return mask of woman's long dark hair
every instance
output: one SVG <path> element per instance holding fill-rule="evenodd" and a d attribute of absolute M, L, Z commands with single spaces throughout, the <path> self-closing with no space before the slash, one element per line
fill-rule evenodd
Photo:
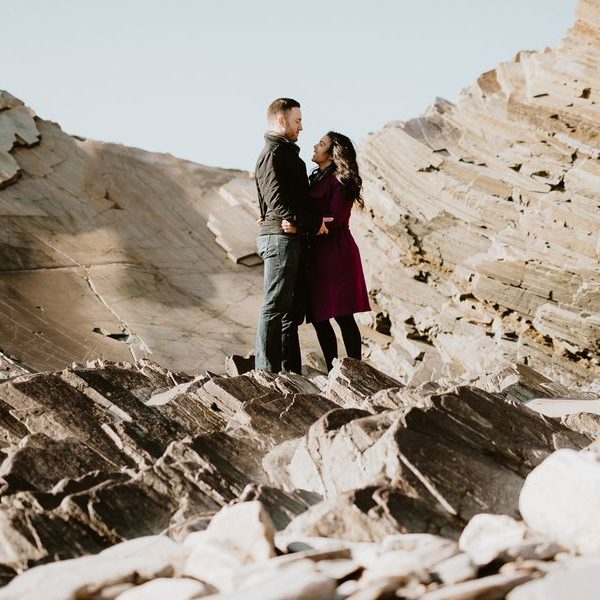
<path fill-rule="evenodd" d="M 356 158 L 356 151 L 350 139 L 346 136 L 338 132 L 330 131 L 326 135 L 330 138 L 331 142 L 330 152 L 334 164 L 336 168 L 336 175 L 341 184 L 344 196 L 349 200 L 356 201 L 362 209 L 364 205 L 361 194 L 362 186 L 362 179 L 359 174 L 359 170 Z"/>

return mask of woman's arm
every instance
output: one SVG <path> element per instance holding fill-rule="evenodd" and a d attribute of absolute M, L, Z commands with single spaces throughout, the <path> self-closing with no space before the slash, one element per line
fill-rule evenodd
<path fill-rule="evenodd" d="M 326 215 L 334 219 L 327 225 L 330 231 L 342 229 L 346 226 L 347 214 L 351 201 L 345 198 L 343 194 L 342 187 L 340 183 L 335 176 L 331 177 L 330 194 L 330 209 Z"/>

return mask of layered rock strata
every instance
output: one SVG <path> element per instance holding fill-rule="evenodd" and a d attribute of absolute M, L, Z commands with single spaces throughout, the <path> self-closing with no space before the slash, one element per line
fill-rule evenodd
<path fill-rule="evenodd" d="M 578 384 L 598 377 L 600 366 L 600 199 L 598 183 L 600 179 L 600 104 L 600 8 L 594 0 L 579 0 L 575 24 L 557 48 L 536 52 L 520 52 L 515 58 L 482 75 L 472 87 L 465 89 L 455 103 L 440 99 L 420 118 L 390 124 L 367 139 L 360 152 L 367 213 L 355 217 L 361 221 L 360 233 L 373 295 L 391 336 L 384 352 L 374 343 L 372 358 L 381 368 L 405 371 L 403 380 L 417 383 L 442 376 L 470 379 L 505 361 L 523 361 L 553 378 Z"/>
<path fill-rule="evenodd" d="M 304 378 L 268 377 L 260 371 L 230 378 L 205 374 L 194 378 L 161 369 L 152 363 L 109 365 L 100 368 L 18 376 L 0 385 L 0 434 L 6 458 L 0 467 L 2 540 L 0 562 L 18 570 L 36 562 L 88 553 L 132 537 L 163 532 L 177 538 L 191 530 L 204 528 L 213 513 L 242 495 L 261 499 L 269 508 L 278 529 L 286 526 L 297 514 L 306 513 L 290 528 L 310 532 L 327 530 L 330 514 L 338 520 L 353 506 L 365 515 L 364 540 L 378 539 L 383 531 L 429 531 L 454 536 L 473 515 L 484 510 L 516 515 L 519 490 L 528 471 L 558 447 L 579 448 L 591 442 L 588 437 L 507 400 L 500 394 L 467 387 L 434 394 L 396 387 L 389 378 L 362 363 L 345 358 L 320 386 Z M 353 392 L 340 404 L 342 372 Z M 389 407 L 374 400 L 385 392 Z"/>

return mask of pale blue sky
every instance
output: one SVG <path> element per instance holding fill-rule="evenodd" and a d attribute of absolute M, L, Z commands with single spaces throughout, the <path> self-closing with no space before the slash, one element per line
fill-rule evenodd
<path fill-rule="evenodd" d="M 302 102 L 305 128 L 299 141 L 304 159 L 308 160 L 313 143 L 330 128 L 350 135 L 357 142 L 390 120 L 404 120 L 421 114 L 437 95 L 453 101 L 462 87 L 470 85 L 479 74 L 514 56 L 518 50 L 555 46 L 574 21 L 575 0 L 301 0 L 297 2 L 261 0 L 0 0 L 0 14 L 2 19 L 0 87 L 21 98 L 43 118 L 58 122 L 69 133 L 171 154 L 209 165 L 251 169 L 262 144 L 267 103 L 278 96 L 291 96 Z"/>

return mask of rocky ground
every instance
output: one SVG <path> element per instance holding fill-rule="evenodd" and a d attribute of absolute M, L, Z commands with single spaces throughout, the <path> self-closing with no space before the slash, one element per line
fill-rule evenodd
<path fill-rule="evenodd" d="M 229 360 L 230 375 L 173 373 L 149 362 L 75 366 L 60 372 L 19 375 L 0 384 L 0 434 L 6 457 L 0 466 L 0 561 L 4 587 L 0 599 L 135 598 L 345 598 L 502 598 L 512 589 L 510 598 L 553 598 L 541 590 L 555 589 L 559 580 L 580 581 L 580 573 L 597 568 L 600 535 L 596 523 L 600 463 L 594 449 L 600 425 L 598 393 L 567 390 L 525 366 L 514 366 L 464 386 L 406 386 L 362 362 L 343 358 L 328 377 L 315 371 L 311 375 L 236 373 L 241 361 Z M 569 403 L 576 403 L 579 411 L 561 419 L 545 416 L 540 411 L 569 412 Z"/>
<path fill-rule="evenodd" d="M 226 355 L 238 348 L 252 347 L 256 315 L 260 304 L 262 273 L 255 256 L 254 237 L 226 246 L 222 234 L 236 240 L 236 225 L 254 231 L 258 207 L 250 202 L 238 205 L 254 184 L 247 172 L 202 166 L 175 157 L 82 138 L 64 133 L 58 124 L 42 119 L 10 93 L 0 91 L 0 340 L 0 353 L 26 369 L 39 371 L 60 369 L 72 362 L 85 362 L 101 355 L 116 362 L 148 356 L 172 369 L 220 368 Z"/>

